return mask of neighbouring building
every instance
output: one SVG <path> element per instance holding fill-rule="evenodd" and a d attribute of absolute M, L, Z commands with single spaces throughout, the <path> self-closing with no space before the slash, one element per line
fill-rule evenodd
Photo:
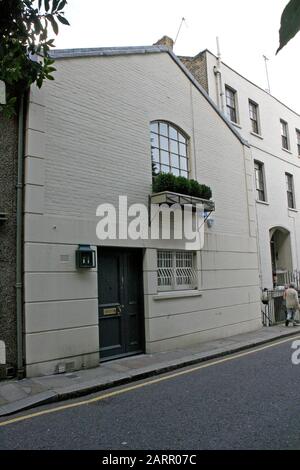
<path fill-rule="evenodd" d="M 261 287 L 273 288 L 273 286 L 281 286 L 293 279 L 299 280 L 300 260 L 300 185 L 300 116 L 269 93 L 254 84 L 224 63 L 207 49 L 193 57 L 181 57 L 180 59 L 204 88 L 214 102 L 231 123 L 251 146 L 252 163 L 254 170 L 254 181 L 256 213 L 257 217 L 260 275 Z"/>

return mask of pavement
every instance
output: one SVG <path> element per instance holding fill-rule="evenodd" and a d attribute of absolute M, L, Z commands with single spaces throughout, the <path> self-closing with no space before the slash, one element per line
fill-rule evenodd
<path fill-rule="evenodd" d="M 116 386 L 142 379 L 173 370 L 224 356 L 287 337 L 300 334 L 300 326 L 286 328 L 283 324 L 270 327 L 265 327 L 253 332 L 229 337 L 204 343 L 188 348 L 150 354 L 143 354 L 115 360 L 103 363 L 96 368 L 34 378 L 26 378 L 21 380 L 13 379 L 0 381 L 0 416 L 5 416 L 40 405 L 59 401 L 85 395 Z"/>

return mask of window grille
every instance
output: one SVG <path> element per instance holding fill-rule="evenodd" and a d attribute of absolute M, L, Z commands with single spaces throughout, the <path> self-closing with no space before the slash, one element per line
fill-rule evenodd
<path fill-rule="evenodd" d="M 158 290 L 176 290 L 193 289 L 197 287 L 197 277 L 194 262 L 194 253 L 186 251 L 158 251 L 157 257 L 158 275 Z"/>

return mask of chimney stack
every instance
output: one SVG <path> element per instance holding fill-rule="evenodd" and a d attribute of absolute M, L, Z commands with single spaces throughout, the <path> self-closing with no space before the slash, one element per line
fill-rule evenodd
<path fill-rule="evenodd" d="M 152 45 L 159 45 L 166 46 L 168 49 L 173 50 L 174 41 L 169 37 L 165 35 L 158 41 L 154 44 Z"/>

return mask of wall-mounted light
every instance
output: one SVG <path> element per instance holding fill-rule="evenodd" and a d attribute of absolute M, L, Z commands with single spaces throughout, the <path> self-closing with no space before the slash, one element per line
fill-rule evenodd
<path fill-rule="evenodd" d="M 210 228 L 214 225 L 215 221 L 214 219 L 210 218 L 208 218 L 206 222 L 207 222 L 208 229 L 209 228 Z"/>
<path fill-rule="evenodd" d="M 77 250 L 76 251 L 76 267 L 81 269 L 82 268 L 95 268 L 96 266 L 96 255 L 95 250 L 92 249 L 90 245 L 79 245 Z"/>

